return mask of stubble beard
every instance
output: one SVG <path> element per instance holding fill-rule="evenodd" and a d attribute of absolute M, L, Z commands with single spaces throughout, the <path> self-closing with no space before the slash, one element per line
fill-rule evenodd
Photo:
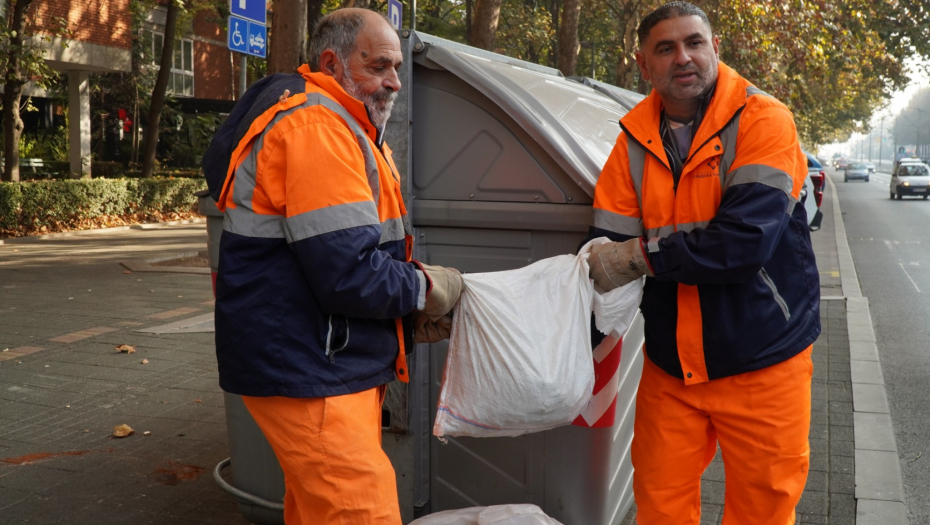
<path fill-rule="evenodd" d="M 368 110 L 370 120 L 373 125 L 379 128 L 383 128 L 389 118 L 392 111 L 394 102 L 397 97 L 397 92 L 383 87 L 372 93 L 365 93 L 355 81 L 347 67 L 344 72 L 343 81 L 343 87 L 348 94 L 354 98 L 362 102 Z"/>
<path fill-rule="evenodd" d="M 716 61 L 712 61 L 703 71 L 696 68 L 692 67 L 672 71 L 665 80 L 664 86 L 660 87 L 654 86 L 661 96 L 665 98 L 681 101 L 691 101 L 701 98 L 716 79 L 718 70 Z M 695 72 L 697 76 L 696 81 L 692 84 L 688 86 L 677 86 L 674 82 L 674 75 L 683 72 Z"/>

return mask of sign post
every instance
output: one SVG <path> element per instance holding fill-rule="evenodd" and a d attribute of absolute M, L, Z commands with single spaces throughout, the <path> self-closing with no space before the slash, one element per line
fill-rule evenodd
<path fill-rule="evenodd" d="M 241 84 L 240 97 L 246 88 L 246 56 L 249 55 L 263 58 L 267 57 L 267 19 L 266 0 L 230 0 L 230 15 L 228 21 L 227 45 L 230 50 L 242 54 L 240 65 Z"/>
<path fill-rule="evenodd" d="M 400 30 L 402 26 L 403 16 L 403 4 L 398 0 L 388 0 L 388 19 L 395 30 Z"/>

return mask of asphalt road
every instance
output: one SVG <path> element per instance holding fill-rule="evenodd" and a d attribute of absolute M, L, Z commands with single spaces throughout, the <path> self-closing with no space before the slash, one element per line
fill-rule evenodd
<path fill-rule="evenodd" d="M 930 434 L 930 200 L 906 197 L 901 201 L 889 199 L 890 174 L 873 173 L 870 182 L 852 181 L 844 184 L 842 172 L 827 168 L 840 199 L 846 231 L 859 279 L 862 292 L 869 300 L 903 474 L 910 525 L 930 525 Z"/>

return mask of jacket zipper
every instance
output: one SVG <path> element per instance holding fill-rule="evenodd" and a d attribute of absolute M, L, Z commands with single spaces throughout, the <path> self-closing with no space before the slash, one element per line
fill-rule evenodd
<path fill-rule="evenodd" d="M 331 347 L 332 331 L 333 331 L 332 322 L 332 314 L 328 318 L 328 331 L 326 339 L 326 348 L 325 355 L 329 358 L 331 363 L 335 364 L 335 354 L 345 349 L 348 345 L 350 332 L 348 320 L 346 318 L 346 337 L 345 341 L 341 347 L 335 349 Z"/>
<path fill-rule="evenodd" d="M 791 316 L 787 305 L 784 299 L 779 293 L 775 284 L 765 269 L 761 268 L 759 273 L 764 283 L 771 289 L 775 301 L 781 309 L 786 320 L 790 320 Z"/>

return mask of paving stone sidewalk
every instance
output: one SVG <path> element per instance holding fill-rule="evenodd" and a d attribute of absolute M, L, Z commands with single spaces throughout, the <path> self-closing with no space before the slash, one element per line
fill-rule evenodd
<path fill-rule="evenodd" d="M 213 311 L 210 275 L 173 273 L 130 273 L 118 263 L 122 260 L 158 258 L 205 249 L 206 235 L 203 223 L 150 230 L 129 230 L 25 242 L 14 239 L 0 246 L 0 351 L 0 390 L 0 521 L 4 524 L 245 524 L 232 498 L 220 490 L 211 476 L 215 465 L 227 456 L 225 419 L 221 392 L 218 387 L 213 337 L 210 333 L 154 335 L 134 331 Z M 127 423 L 136 433 L 123 439 L 112 438 L 113 427 Z M 116 345 L 134 346 L 135 353 L 119 353 Z"/>

